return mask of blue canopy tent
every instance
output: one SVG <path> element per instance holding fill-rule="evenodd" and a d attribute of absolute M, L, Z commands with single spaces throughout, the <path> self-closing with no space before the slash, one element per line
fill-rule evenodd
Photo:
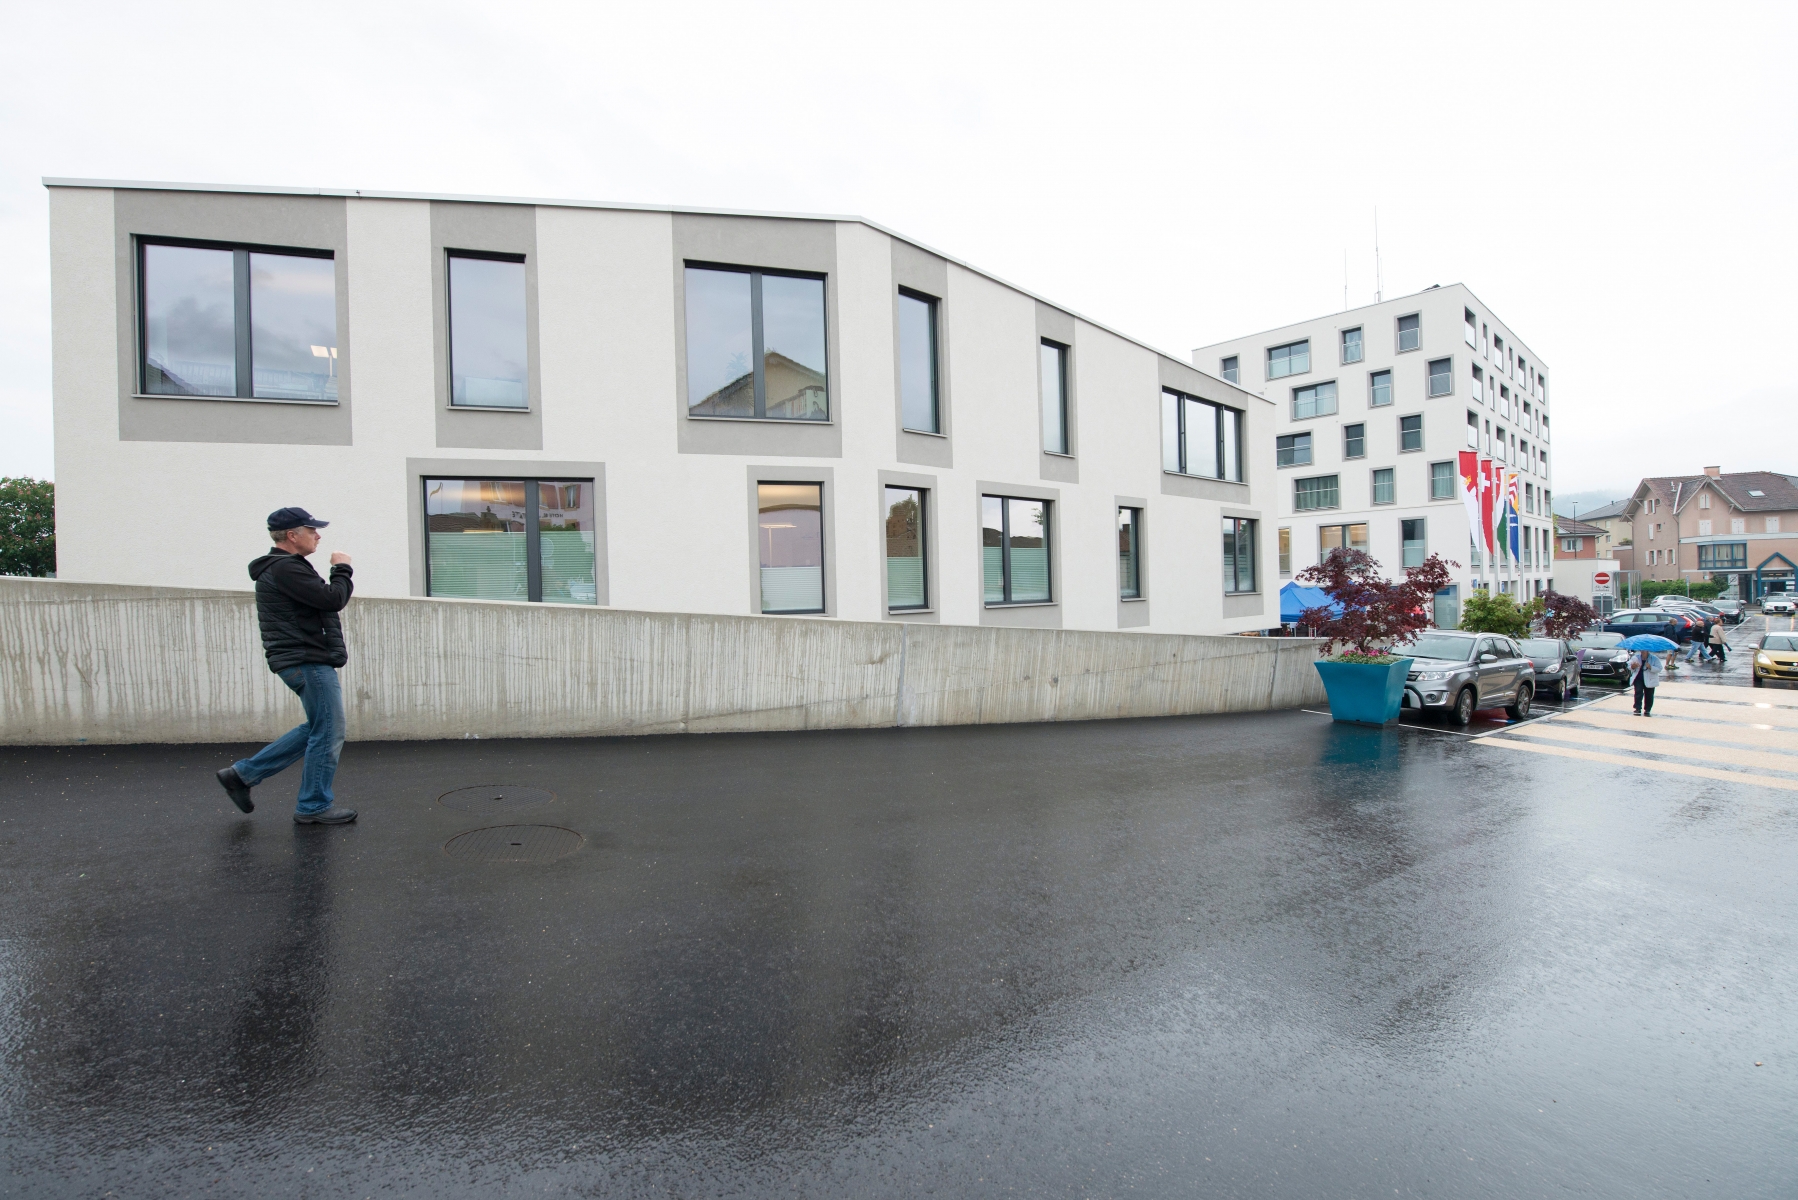
<path fill-rule="evenodd" d="M 1297 624 L 1306 609 L 1328 607 L 1332 616 L 1341 615 L 1341 605 L 1333 600 L 1328 593 L 1320 589 L 1302 586 L 1294 582 L 1289 582 L 1280 589 L 1280 619 L 1283 624 Z"/>

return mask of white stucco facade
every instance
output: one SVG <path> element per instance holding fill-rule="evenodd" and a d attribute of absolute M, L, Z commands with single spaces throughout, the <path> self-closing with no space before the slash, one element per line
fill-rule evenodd
<path fill-rule="evenodd" d="M 1286 473 L 1272 467 L 1277 404 L 858 218 L 767 216 L 567 203 L 50 180 L 59 577 L 72 581 L 247 589 L 246 562 L 266 548 L 265 515 L 296 504 L 331 522 L 324 548 L 351 552 L 359 594 L 396 597 L 428 594 L 420 482 L 428 476 L 590 478 L 598 500 L 597 599 L 608 608 L 717 614 L 758 614 L 755 481 L 808 480 L 822 484 L 825 612 L 804 618 L 1192 633 L 1246 632 L 1278 624 L 1274 529 Z M 137 247 L 140 238 L 328 251 L 335 265 L 339 398 L 332 404 L 142 395 Z M 830 421 L 703 419 L 685 411 L 681 269 L 693 261 L 812 271 L 828 280 Z M 512 253 L 529 264 L 532 400 L 521 412 L 457 411 L 445 394 L 444 246 Z M 984 601 L 981 497 L 992 493 L 1050 502 L 1053 595 L 1047 604 L 995 605 Z M 1163 471 L 1160 412 L 1164 386 L 1242 413 L 1242 482 Z M 944 408 L 941 437 L 904 431 L 898 418 L 895 303 L 902 286 L 937 298 Z M 928 608 L 888 612 L 884 484 L 927 489 Z M 1038 349 L 1046 336 L 1068 346 L 1069 454 L 1043 451 Z M 1256 520 L 1256 588 L 1226 596 L 1220 528 L 1224 517 Z M 1142 510 L 1142 598 L 1119 596 L 1118 506 Z M 149 521 L 158 531 L 155 553 L 126 550 L 120 527 Z"/>
<path fill-rule="evenodd" d="M 1464 285 L 1454 284 L 1195 349 L 1192 361 L 1203 370 L 1223 377 L 1233 359 L 1238 383 L 1274 403 L 1274 443 L 1253 466 L 1280 476 L 1267 501 L 1276 541 L 1284 530 L 1289 549 L 1275 569 L 1280 583 L 1320 560 L 1320 529 L 1365 524 L 1368 552 L 1393 574 L 1403 564 L 1405 523 L 1423 521 L 1419 549 L 1459 564 L 1455 594 L 1438 608 L 1444 622 L 1476 584 L 1532 596 L 1554 586 L 1550 377 L 1548 365 Z M 1495 562 L 1472 549 L 1472 526 L 1461 498 L 1457 457 L 1463 449 L 1517 470 L 1523 483 L 1522 554 Z M 1336 502 L 1321 508 L 1301 508 L 1301 481 L 1336 478 Z M 1304 415 L 1318 385 L 1335 387 L 1333 412 Z M 1280 349 L 1302 342 L 1309 344 L 1305 369 L 1281 374 L 1293 360 Z M 1415 448 L 1403 448 L 1406 418 L 1422 426 L 1410 435 Z M 1375 390 L 1383 374 L 1389 391 Z"/>

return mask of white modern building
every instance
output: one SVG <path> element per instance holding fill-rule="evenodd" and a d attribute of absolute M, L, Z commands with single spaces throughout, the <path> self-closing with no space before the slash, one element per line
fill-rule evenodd
<path fill-rule="evenodd" d="M 1474 585 L 1533 595 L 1553 587 L 1553 537 L 1549 371 L 1543 360 L 1464 285 L 1454 284 L 1196 349 L 1192 359 L 1202 369 L 1275 403 L 1275 441 L 1267 459 L 1250 465 L 1262 473 L 1271 466 L 1280 479 L 1268 501 L 1276 546 L 1275 577 L 1283 582 L 1339 545 L 1365 550 L 1390 570 L 1420 563 L 1433 551 L 1458 564 L 1456 585 L 1438 599 L 1437 624 L 1457 624 L 1459 602 Z M 1457 456 L 1466 449 L 1520 474 L 1520 554 L 1485 555 L 1462 500 Z"/>
<path fill-rule="evenodd" d="M 740 213 L 594 203 L 84 180 L 50 180 L 59 576 L 76 581 L 247 589 L 246 563 L 266 547 L 265 514 L 296 504 L 331 522 L 324 547 L 353 553 L 359 592 L 790 618 L 1200 633 L 1248 632 L 1277 624 L 1274 517 L 1290 502 L 1290 472 L 1275 466 L 1275 424 L 1287 428 L 1284 393 L 1264 398 L 861 218 Z M 148 520 L 159 532 L 150 552 L 122 532 Z"/>

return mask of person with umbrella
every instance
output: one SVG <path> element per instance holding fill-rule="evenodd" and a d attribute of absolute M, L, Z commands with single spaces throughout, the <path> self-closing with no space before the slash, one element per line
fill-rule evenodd
<path fill-rule="evenodd" d="M 1634 715 L 1651 716 L 1655 689 L 1663 678 L 1663 666 L 1658 654 L 1678 651 L 1678 644 L 1659 635 L 1639 634 L 1624 639 L 1618 643 L 1619 648 L 1631 652 L 1630 666 L 1634 703 Z"/>

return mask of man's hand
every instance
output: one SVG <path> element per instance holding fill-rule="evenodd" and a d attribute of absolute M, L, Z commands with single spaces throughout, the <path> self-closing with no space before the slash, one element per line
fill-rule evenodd
<path fill-rule="evenodd" d="M 331 566 L 341 564 L 348 565 L 352 562 L 350 554 L 340 552 L 332 552 L 330 559 Z"/>

